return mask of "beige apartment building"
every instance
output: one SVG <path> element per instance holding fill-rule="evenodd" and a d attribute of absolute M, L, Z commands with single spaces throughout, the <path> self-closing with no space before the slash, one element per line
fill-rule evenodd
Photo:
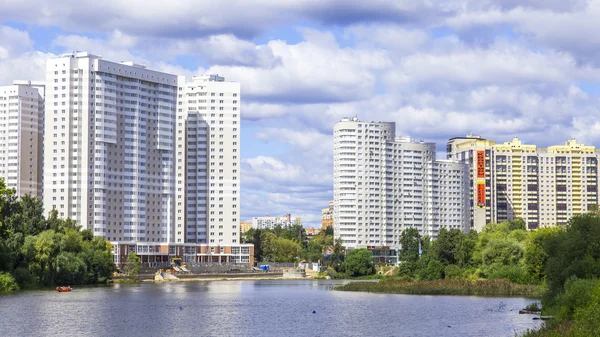
<path fill-rule="evenodd" d="M 334 201 L 332 200 L 333 201 L 329 201 L 329 207 L 327 208 L 322 209 L 322 230 L 324 230 L 328 228 L 328 227 L 332 227 L 334 222 L 333 215 L 334 212 L 333 207 Z"/>
<path fill-rule="evenodd" d="M 534 145 L 524 144 L 516 137 L 513 141 L 499 144 L 481 137 L 469 135 L 450 139 L 447 146 L 447 157 L 466 163 L 470 166 L 471 192 L 470 204 L 471 210 L 471 228 L 481 230 L 486 223 L 509 220 L 519 217 L 524 219 L 529 229 L 566 223 L 570 217 L 587 211 L 598 204 L 598 158 L 600 152 L 593 147 L 578 143 L 574 140 L 569 140 L 563 145 L 551 146 L 547 148 L 539 148 Z"/>
<path fill-rule="evenodd" d="M 13 85 L 0 87 L 0 177 L 4 179 L 7 187 L 15 190 L 18 196 L 29 194 L 38 198 L 42 199 L 42 166 L 44 106 L 44 83 L 25 81 L 15 81 Z"/>

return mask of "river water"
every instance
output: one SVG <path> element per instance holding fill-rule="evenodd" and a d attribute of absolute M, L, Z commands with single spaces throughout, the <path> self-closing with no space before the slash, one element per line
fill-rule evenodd
<path fill-rule="evenodd" d="M 74 289 L 71 293 L 58 293 L 51 291 L 29 291 L 0 296 L 0 325 L 1 337 L 16 336 L 285 336 L 513 336 L 530 328 L 537 328 L 540 324 L 529 315 L 519 315 L 517 311 L 533 301 L 522 298 L 498 298 L 463 296 L 394 295 L 331 291 L 331 287 L 336 281 L 257 281 L 218 281 L 106 286 Z"/>

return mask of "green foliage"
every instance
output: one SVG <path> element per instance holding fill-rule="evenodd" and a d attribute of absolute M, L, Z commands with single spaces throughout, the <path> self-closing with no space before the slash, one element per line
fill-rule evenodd
<path fill-rule="evenodd" d="M 365 249 L 355 249 L 349 251 L 342 265 L 342 270 L 350 276 L 355 277 L 368 275 L 375 274 L 376 270 L 372 258 L 373 258 L 372 251 Z"/>
<path fill-rule="evenodd" d="M 587 305 L 591 298 L 592 290 L 599 285 L 599 281 L 595 279 L 578 279 L 574 277 L 567 280 L 564 285 L 564 291 L 555 297 L 553 298 L 545 298 L 543 301 L 543 307 L 546 308 L 545 314 L 550 314 L 555 316 L 560 320 L 572 320 L 577 308 L 581 308 Z"/>
<path fill-rule="evenodd" d="M 600 215 L 591 213 L 574 216 L 569 222 L 566 229 L 549 238 L 544 246 L 547 257 L 546 272 L 549 289 L 551 295 L 556 295 L 561 292 L 566 280 L 573 276 L 580 278 L 595 278 L 600 277 Z"/>
<path fill-rule="evenodd" d="M 89 230 L 80 231 L 80 227 L 72 220 L 58 218 L 58 214 L 55 209 L 49 213 L 48 219 L 44 218 L 42 202 L 37 198 L 26 195 L 17 199 L 13 190 L 7 189 L 4 183 L 0 178 L 0 248 L 0 272 L 7 272 L 21 288 L 28 288 L 69 284 L 75 285 L 105 282 L 111 277 L 114 270 L 113 259 L 109 244 L 103 238 L 94 238 Z"/>
<path fill-rule="evenodd" d="M 540 228 L 530 233 L 526 240 L 524 258 L 525 258 L 524 262 L 528 272 L 532 278 L 539 282 L 546 280 L 546 263 L 549 256 L 544 247 L 548 241 L 561 233 L 565 228 L 557 226 L 556 227 Z"/>
<path fill-rule="evenodd" d="M 411 262 L 416 262 L 419 258 L 419 249 L 421 237 L 417 228 L 411 227 L 406 229 L 401 233 L 400 240 L 400 244 L 399 257 L 400 261 Z"/>
<path fill-rule="evenodd" d="M 600 316 L 600 283 L 597 283 L 596 287 L 592 290 L 588 301 L 586 305 L 576 309 L 574 320 L 575 322 L 572 335 L 575 337 L 600 336 L 600 320 L 598 319 Z"/>
<path fill-rule="evenodd" d="M 488 266 L 494 264 L 505 265 L 503 266 L 517 264 L 522 258 L 524 254 L 523 248 L 515 241 L 507 239 L 491 240 L 482 251 L 482 264 Z"/>
<path fill-rule="evenodd" d="M 0 272 L 0 293 L 14 291 L 19 289 L 19 287 L 17 283 L 11 274 L 4 272 Z"/>
<path fill-rule="evenodd" d="M 528 272 L 524 266 L 520 265 L 513 264 L 509 265 L 504 265 L 494 264 L 484 269 L 484 274 L 487 279 L 506 279 L 512 282 L 520 284 L 529 284 L 536 283 Z"/>
<path fill-rule="evenodd" d="M 457 259 L 456 254 L 459 248 L 460 241 L 464 235 L 461 231 L 457 229 L 453 229 L 449 230 L 442 228 L 439 232 L 437 239 L 434 242 L 432 246 L 432 252 L 434 257 L 444 265 L 451 264 L 455 264 Z"/>
<path fill-rule="evenodd" d="M 128 256 L 124 270 L 127 275 L 129 280 L 135 282 L 138 280 L 139 275 L 141 268 L 141 261 L 140 259 L 135 252 L 131 252 L 133 253 L 128 254 Z"/>

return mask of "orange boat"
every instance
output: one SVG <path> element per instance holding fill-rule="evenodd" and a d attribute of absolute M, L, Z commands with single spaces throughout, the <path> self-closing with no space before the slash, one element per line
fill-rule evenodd
<path fill-rule="evenodd" d="M 71 287 L 69 286 L 65 286 L 67 287 L 61 286 L 63 287 L 56 287 L 56 291 L 59 292 L 69 292 L 71 291 Z"/>

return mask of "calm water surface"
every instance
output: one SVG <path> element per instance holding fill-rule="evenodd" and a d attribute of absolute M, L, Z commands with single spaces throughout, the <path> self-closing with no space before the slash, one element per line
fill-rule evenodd
<path fill-rule="evenodd" d="M 517 311 L 532 301 L 524 298 L 493 298 L 457 296 L 390 295 L 331 291 L 332 281 L 214 281 L 133 285 L 116 285 L 105 287 L 75 289 L 72 293 L 58 293 L 51 291 L 21 292 L 0 297 L 0 326 L 2 337 L 13 336 L 286 336 L 513 336 L 529 328 L 536 328 L 540 324 L 529 315 L 519 315 Z"/>

